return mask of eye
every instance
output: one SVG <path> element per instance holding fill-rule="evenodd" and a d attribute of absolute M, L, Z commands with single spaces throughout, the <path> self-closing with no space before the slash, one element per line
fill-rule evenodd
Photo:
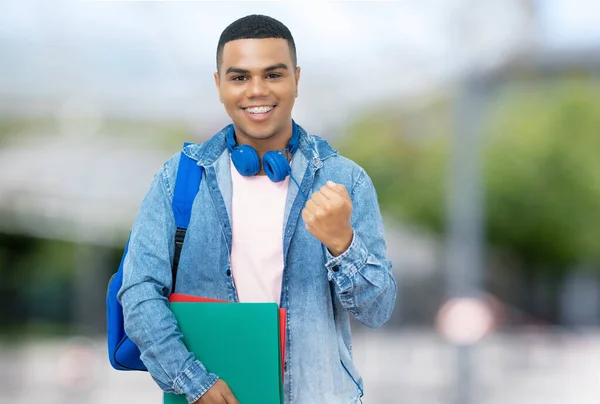
<path fill-rule="evenodd" d="M 279 73 L 271 73 L 267 75 L 268 80 L 269 79 L 273 79 L 280 78 L 282 75 Z"/>
<path fill-rule="evenodd" d="M 231 78 L 231 81 L 234 81 L 241 82 L 246 80 L 246 77 L 244 76 L 235 76 Z"/>

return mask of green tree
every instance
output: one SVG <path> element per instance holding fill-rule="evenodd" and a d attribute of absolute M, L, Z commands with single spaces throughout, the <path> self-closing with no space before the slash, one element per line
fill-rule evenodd
<path fill-rule="evenodd" d="M 598 234 L 600 227 L 600 84 L 580 79 L 560 82 L 546 88 L 519 92 L 503 100 L 492 119 L 485 152 L 485 174 L 487 221 L 487 231 L 491 244 L 510 251 L 534 268 L 552 269 L 561 272 L 573 265 L 600 259 L 600 238 Z"/>
<path fill-rule="evenodd" d="M 491 246 L 508 252 L 520 259 L 526 268 L 559 273 L 583 262 L 600 262 L 600 116 L 600 84 L 586 79 L 571 79 L 555 82 L 535 82 L 526 87 L 519 85 L 516 92 L 510 87 L 493 103 L 489 113 L 488 127 L 484 129 L 483 168 L 487 239 Z M 386 215 L 402 222 L 416 224 L 439 234 L 444 231 L 445 193 L 447 174 L 447 157 L 451 137 L 447 129 L 452 127 L 448 114 L 434 108 L 415 116 L 370 115 L 359 119 L 349 128 L 340 149 L 364 167 L 371 176 L 377 189 L 382 209 Z M 418 127 L 409 132 L 405 129 L 415 122 L 439 122 L 437 126 Z"/>
<path fill-rule="evenodd" d="M 443 210 L 445 171 L 447 148 L 447 137 L 440 134 L 439 128 L 428 128 L 425 135 L 417 137 L 413 136 L 405 129 L 413 118 L 398 116 L 393 118 L 383 115 L 369 115 L 359 119 L 348 129 L 340 146 L 340 151 L 360 164 L 370 175 L 377 190 L 381 209 L 386 215 L 400 222 L 417 224 L 436 233 L 442 232 L 444 219 Z"/>

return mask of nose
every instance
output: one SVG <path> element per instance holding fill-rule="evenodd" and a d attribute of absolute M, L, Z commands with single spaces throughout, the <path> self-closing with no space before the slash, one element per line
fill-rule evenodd
<path fill-rule="evenodd" d="M 247 98 L 254 98 L 267 96 L 269 92 L 269 88 L 267 83 L 261 78 L 252 78 L 247 88 Z"/>

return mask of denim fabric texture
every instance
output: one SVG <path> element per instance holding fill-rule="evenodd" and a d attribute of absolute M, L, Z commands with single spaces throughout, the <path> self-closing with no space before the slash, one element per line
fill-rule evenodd
<path fill-rule="evenodd" d="M 352 224 L 354 231 L 353 241 L 347 251 L 336 257 L 331 256 L 325 247 L 306 230 L 301 214 L 305 201 L 297 186 L 290 182 L 282 227 L 284 258 L 281 306 L 287 309 L 285 404 L 357 404 L 363 393 L 363 381 L 352 359 L 350 316 L 370 328 L 379 327 L 389 319 L 395 304 L 397 288 L 386 253 L 383 223 L 375 190 L 370 178 L 360 166 L 339 154 L 322 138 L 309 134 L 300 127 L 300 145 L 292 160 L 292 174 L 308 197 L 330 180 L 345 186 L 353 202 Z M 167 161 L 155 177 L 142 203 L 132 229 L 128 254 L 124 263 L 123 284 L 118 296 L 124 311 L 126 333 L 140 348 L 142 359 L 156 383 L 166 392 L 185 395 L 192 404 L 216 382 L 218 375 L 212 374 L 186 349 L 174 317 L 168 307 L 168 296 L 171 291 L 171 264 L 174 253 L 173 237 L 176 228 L 171 206 L 179 157 L 178 153 Z M 204 143 L 185 146 L 184 153 L 203 166 L 203 178 L 195 201 L 178 269 L 177 292 L 237 302 L 237 295 L 230 269 L 232 187 L 230 173 L 230 156 L 226 146 L 226 127 Z"/>

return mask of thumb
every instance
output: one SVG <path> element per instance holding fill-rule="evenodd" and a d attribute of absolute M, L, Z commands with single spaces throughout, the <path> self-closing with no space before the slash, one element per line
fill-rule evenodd
<path fill-rule="evenodd" d="M 229 387 L 227 385 L 227 387 L 222 393 L 223 398 L 225 399 L 227 404 L 240 404 Z"/>
<path fill-rule="evenodd" d="M 339 191 L 341 187 L 342 189 L 344 185 L 338 184 L 330 180 L 328 180 L 326 184 L 328 187 L 334 190 Z"/>
<path fill-rule="evenodd" d="M 344 185 L 340 184 L 336 184 L 336 183 L 330 180 L 328 180 L 326 184 L 331 189 L 335 191 L 341 196 L 348 200 L 348 201 L 352 201 L 351 200 Z"/>
<path fill-rule="evenodd" d="M 233 394 L 234 393 L 230 393 L 228 394 L 223 396 L 225 399 L 227 404 L 240 404 L 238 400 L 237 400 Z"/>

